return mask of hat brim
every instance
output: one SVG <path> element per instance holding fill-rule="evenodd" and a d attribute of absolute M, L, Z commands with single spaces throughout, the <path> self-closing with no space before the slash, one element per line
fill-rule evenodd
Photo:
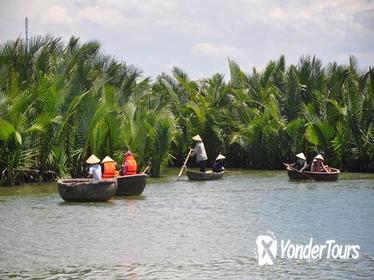
<path fill-rule="evenodd" d="M 106 156 L 101 162 L 101 163 L 110 162 L 114 162 L 114 160 L 108 156 Z"/>
<path fill-rule="evenodd" d="M 304 154 L 302 153 L 300 153 L 295 156 L 300 159 L 306 160 L 306 158 Z"/>
<path fill-rule="evenodd" d="M 195 136 L 191 138 L 195 141 L 202 141 L 202 139 L 199 135 L 195 135 Z"/>
<path fill-rule="evenodd" d="M 217 156 L 216 160 L 220 160 L 225 159 L 227 158 L 225 156 L 220 154 L 220 155 Z"/>
<path fill-rule="evenodd" d="M 88 164 L 95 164 L 100 163 L 100 159 L 98 158 L 93 154 L 86 160 L 87 165 Z"/>
<path fill-rule="evenodd" d="M 322 154 L 321 156 L 320 154 L 316 156 L 315 159 L 324 160 L 324 157 L 323 159 Z"/>

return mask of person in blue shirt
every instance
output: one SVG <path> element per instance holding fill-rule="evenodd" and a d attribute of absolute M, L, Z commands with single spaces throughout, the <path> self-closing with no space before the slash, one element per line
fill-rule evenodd
<path fill-rule="evenodd" d="M 216 159 L 214 163 L 213 162 L 213 166 L 212 168 L 214 173 L 216 173 L 224 171 L 223 160 L 227 157 L 223 156 L 225 155 L 219 154 Z"/>

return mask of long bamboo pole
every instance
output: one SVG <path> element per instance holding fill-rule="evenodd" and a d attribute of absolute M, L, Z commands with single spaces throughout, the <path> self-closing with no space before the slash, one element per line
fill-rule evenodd
<path fill-rule="evenodd" d="M 190 150 L 186 158 L 186 160 L 185 160 L 183 165 L 177 177 L 177 181 L 182 174 L 185 167 L 186 169 L 186 164 L 192 151 L 194 150 L 190 148 Z"/>

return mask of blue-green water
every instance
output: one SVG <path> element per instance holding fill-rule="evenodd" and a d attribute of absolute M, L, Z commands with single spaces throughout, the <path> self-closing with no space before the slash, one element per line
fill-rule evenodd
<path fill-rule="evenodd" d="M 172 170 L 169 175 L 157 180 L 150 180 L 143 195 L 137 198 L 115 198 L 107 203 L 66 203 L 59 197 L 56 183 L 50 184 L 5 188 L 0 188 L 0 279 L 14 277 L 22 278 L 75 279 L 89 278 L 94 279 L 114 278 L 119 279 L 236 279 L 263 278 L 323 278 L 374 279 L 374 175 L 343 175 L 339 181 L 328 183 L 304 182 L 290 182 L 285 172 L 255 171 L 242 171 L 238 173 L 227 173 L 222 180 L 207 182 L 175 181 L 177 170 Z M 312 236 L 315 244 L 323 244 L 326 240 L 335 239 L 338 244 L 360 244 L 360 256 L 357 260 L 349 259 L 293 260 L 276 258 L 274 265 L 259 266 L 256 251 L 256 237 L 271 230 L 278 241 L 290 239 L 294 243 L 307 244 Z"/>

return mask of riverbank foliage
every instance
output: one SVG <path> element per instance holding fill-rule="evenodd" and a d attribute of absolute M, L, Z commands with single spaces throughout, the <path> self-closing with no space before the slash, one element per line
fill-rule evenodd
<path fill-rule="evenodd" d="M 73 36 L 67 43 L 49 35 L 32 37 L 26 45 L 23 39 L 1 43 L 0 48 L 0 168 L 9 185 L 13 182 L 17 170 L 37 169 L 42 179 L 50 171 L 56 172 L 59 177 L 81 177 L 84 172 L 84 161 L 92 153 L 102 158 L 108 154 L 121 164 L 123 152 L 129 149 L 134 152 L 140 167 L 152 163 L 152 176 L 159 176 L 167 164 L 180 166 L 188 150 L 193 135 L 200 134 L 204 140 L 210 162 L 221 152 L 227 156 L 227 166 L 266 169 L 282 169 L 282 162 L 292 161 L 295 154 L 302 151 L 311 156 L 318 152 L 324 152 L 328 165 L 351 171 L 374 171 L 374 67 L 362 72 L 355 57 L 350 57 L 347 65 L 329 64 L 324 67 L 317 57 L 303 56 L 296 65 L 287 66 L 284 55 L 275 61 L 270 61 L 263 71 L 252 70 L 248 75 L 231 59 L 228 63 L 230 78 L 219 73 L 199 80 L 191 80 L 185 72 L 177 67 L 173 68 L 170 75 L 163 73 L 154 81 L 142 77 L 140 69 L 103 54 L 97 41 L 83 43 Z"/>

